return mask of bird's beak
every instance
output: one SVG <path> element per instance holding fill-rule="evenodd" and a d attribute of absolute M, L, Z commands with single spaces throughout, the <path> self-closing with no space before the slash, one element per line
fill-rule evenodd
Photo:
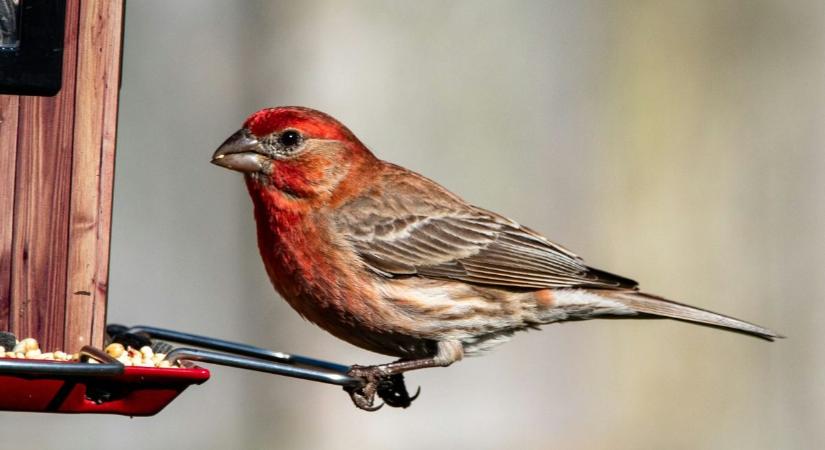
<path fill-rule="evenodd" d="M 260 143 L 255 137 L 251 136 L 247 129 L 241 129 L 228 138 L 214 153 L 211 162 L 216 165 L 232 170 L 243 172 L 258 172 L 264 169 L 266 162 L 270 160 L 263 152 Z"/>

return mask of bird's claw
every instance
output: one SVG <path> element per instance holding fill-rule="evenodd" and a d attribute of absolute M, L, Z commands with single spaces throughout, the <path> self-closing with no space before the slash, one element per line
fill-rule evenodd
<path fill-rule="evenodd" d="M 377 406 L 374 406 L 375 395 L 376 395 L 381 378 L 386 376 L 379 366 L 361 366 L 353 365 L 347 373 L 348 376 L 364 379 L 364 383 L 357 386 L 349 386 L 344 388 L 351 398 L 355 406 L 362 410 L 371 411 L 376 411 L 383 406 L 383 402 Z"/>
<path fill-rule="evenodd" d="M 417 398 L 420 393 L 420 386 L 411 398 L 406 388 L 403 374 L 395 374 L 380 379 L 378 383 L 377 392 L 378 396 L 389 406 L 394 407 L 406 408 L 410 406 L 413 401 Z"/>
<path fill-rule="evenodd" d="M 421 392 L 421 388 L 422 387 L 418 386 L 415 394 L 411 397 L 410 396 L 409 402 L 411 403 L 416 400 L 419 396 Z"/>
<path fill-rule="evenodd" d="M 411 398 L 405 386 L 403 374 L 388 374 L 381 366 L 354 366 L 348 372 L 349 376 L 360 378 L 366 381 L 361 386 L 345 388 L 356 407 L 368 411 L 376 411 L 386 404 L 392 407 L 408 408 L 420 393 L 420 387 Z M 376 394 L 385 402 L 373 407 Z"/>
<path fill-rule="evenodd" d="M 363 410 L 370 412 L 377 411 L 383 407 L 385 403 L 383 402 L 377 405 L 378 406 L 373 406 L 374 400 L 374 393 L 372 396 L 362 395 L 355 392 L 351 392 L 350 395 L 352 400 L 356 407 Z"/>

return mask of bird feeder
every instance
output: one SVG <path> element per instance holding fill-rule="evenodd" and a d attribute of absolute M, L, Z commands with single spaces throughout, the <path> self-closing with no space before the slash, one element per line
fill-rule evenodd
<path fill-rule="evenodd" d="M 209 377 L 208 370 L 195 366 L 195 362 L 218 364 L 354 388 L 364 381 L 347 375 L 347 366 L 272 351 L 239 343 L 149 327 L 106 326 L 113 178 L 121 60 L 123 0 L 0 0 L 0 330 L 35 339 L 43 349 L 60 349 L 83 356 L 77 361 L 48 361 L 0 357 L 0 410 L 69 413 L 105 413 L 138 416 L 156 414 L 189 385 L 204 383 Z M 136 336 L 154 346 L 157 339 L 198 347 L 175 348 L 166 342 L 165 361 L 173 368 L 130 367 L 99 349 L 112 337 Z M 401 379 L 384 386 L 382 393 L 388 404 L 405 406 L 410 402 Z"/>
<path fill-rule="evenodd" d="M 0 55 L 0 89 L 0 115 L 0 329 L 36 338 L 44 348 L 60 348 L 73 352 L 86 345 L 103 346 L 107 295 L 113 175 L 120 67 L 123 7 L 123 0 L 0 0 L 4 26 Z"/>

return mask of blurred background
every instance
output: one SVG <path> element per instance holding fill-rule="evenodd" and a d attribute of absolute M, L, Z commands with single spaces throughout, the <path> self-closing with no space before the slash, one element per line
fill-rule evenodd
<path fill-rule="evenodd" d="M 127 2 L 111 260 L 110 322 L 154 324 L 347 363 L 376 363 L 388 360 L 339 341 L 303 320 L 273 292 L 257 253 L 251 207 L 240 176 L 208 164 L 212 152 L 252 111 L 271 105 L 305 105 L 328 112 L 349 126 L 379 156 L 427 175 L 472 202 L 512 217 L 579 253 L 592 265 L 637 279 L 645 290 L 772 327 L 790 338 L 772 343 L 670 321 L 604 321 L 555 325 L 520 335 L 488 356 L 407 376 L 409 387 L 422 386 L 421 398 L 408 410 L 358 411 L 338 387 L 213 367 L 213 380 L 189 391 L 154 418 L 3 414 L 3 448 L 357 449 L 486 448 L 637 449 L 808 449 L 825 443 L 825 342 L 817 333 L 825 321 L 825 150 L 825 3 L 818 1 L 569 2 L 427 1 L 420 2 L 144 0 Z"/>

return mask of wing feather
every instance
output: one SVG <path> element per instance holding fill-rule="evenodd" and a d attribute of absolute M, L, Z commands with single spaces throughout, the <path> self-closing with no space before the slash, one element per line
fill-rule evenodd
<path fill-rule="evenodd" d="M 413 276 L 454 280 L 484 285 L 523 288 L 551 288 L 580 287 L 636 289 L 635 281 L 589 267 L 575 254 L 511 220 L 486 210 L 468 205 L 433 182 L 417 175 L 401 174 L 415 179 L 398 181 L 395 189 L 376 192 L 341 206 L 338 210 L 336 225 L 368 268 L 385 277 Z"/>

